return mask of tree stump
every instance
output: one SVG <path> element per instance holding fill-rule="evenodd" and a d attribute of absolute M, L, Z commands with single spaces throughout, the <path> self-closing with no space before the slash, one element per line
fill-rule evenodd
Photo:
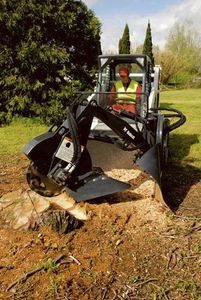
<path fill-rule="evenodd" d="M 30 190 L 25 191 L 17 190 L 3 195 L 0 199 L 0 215 L 1 227 L 7 228 L 11 228 L 19 230 L 38 230 L 42 226 L 51 226 L 53 229 L 62 233 L 66 233 L 76 228 L 80 227 L 83 223 L 83 221 L 88 219 L 85 207 L 79 204 L 76 204 L 74 200 L 65 193 L 65 192 L 57 196 L 53 197 L 44 197 Z"/>

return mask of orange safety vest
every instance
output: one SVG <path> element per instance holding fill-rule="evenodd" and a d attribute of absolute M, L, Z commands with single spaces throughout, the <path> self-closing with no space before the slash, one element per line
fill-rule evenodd
<path fill-rule="evenodd" d="M 130 100 L 116 100 L 116 103 L 122 104 L 120 103 L 129 104 L 135 104 L 136 94 L 132 94 L 133 91 L 135 93 L 137 90 L 138 84 L 139 83 L 134 80 L 131 80 L 128 87 L 126 91 L 121 80 L 115 82 L 115 87 L 117 94 L 116 98 L 122 98 L 127 97 L 125 98 L 130 98 Z M 128 92 L 130 93 L 127 93 Z"/>

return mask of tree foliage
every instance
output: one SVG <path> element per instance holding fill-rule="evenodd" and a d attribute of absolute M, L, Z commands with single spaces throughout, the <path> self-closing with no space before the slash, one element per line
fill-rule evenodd
<path fill-rule="evenodd" d="M 119 54 L 130 54 L 130 39 L 129 28 L 127 24 L 126 23 L 125 27 L 122 37 L 119 41 Z"/>
<path fill-rule="evenodd" d="M 152 38 L 151 29 L 150 22 L 148 22 L 148 24 L 147 28 L 144 42 L 143 47 L 142 53 L 145 55 L 149 56 L 149 58 L 150 58 L 153 65 L 154 65 L 154 57 L 152 47 Z"/>
<path fill-rule="evenodd" d="M 47 121 L 57 121 L 58 117 L 65 113 L 67 105 L 74 100 L 73 92 L 91 87 L 96 70 L 98 54 L 101 54 L 100 41 L 100 23 L 93 13 L 82 1 L 70 0 L 2 0 L 0 4 L 0 64 L 1 68 L 0 79 L 1 94 L 0 95 L 0 124 L 10 120 L 13 115 L 34 116 L 41 116 Z"/>
<path fill-rule="evenodd" d="M 161 83 L 163 84 L 167 84 L 170 78 L 179 70 L 179 66 L 178 62 L 176 58 L 171 51 L 165 50 L 163 51 L 159 51 L 156 56 L 156 60 L 158 65 L 160 65 L 162 70 L 161 73 Z"/>
<path fill-rule="evenodd" d="M 200 65 L 201 57 L 201 35 L 199 31 L 194 27 L 192 22 L 187 20 L 183 23 L 176 23 L 171 29 L 167 40 L 166 49 L 172 52 L 176 56 L 181 70 L 186 71 L 191 73 L 195 73 L 199 71 L 201 64 Z"/>

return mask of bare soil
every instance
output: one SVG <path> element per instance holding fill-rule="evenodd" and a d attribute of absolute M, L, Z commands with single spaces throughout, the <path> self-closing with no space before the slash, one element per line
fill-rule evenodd
<path fill-rule="evenodd" d="M 201 299 L 201 170 L 196 170 L 191 167 L 183 168 L 169 164 L 163 179 L 163 187 L 164 197 L 170 209 L 154 211 L 158 206 L 148 200 L 136 210 L 131 201 L 114 201 L 114 198 L 108 197 L 102 199 L 99 203 L 91 202 L 86 205 L 91 214 L 90 220 L 81 223 L 79 227 L 63 235 L 49 227 L 43 227 L 36 231 L 18 231 L 2 227 L 0 229 L 0 299 L 61 299 L 78 300 L 126 299 L 151 300 L 163 299 L 182 300 Z M 25 173 L 29 161 L 21 157 L 13 157 L 12 162 L 5 159 L 0 162 L 0 197 L 6 193 L 20 189 L 27 189 Z"/>

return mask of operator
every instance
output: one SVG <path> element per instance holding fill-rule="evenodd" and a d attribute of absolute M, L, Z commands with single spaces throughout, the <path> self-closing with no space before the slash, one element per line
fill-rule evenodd
<path fill-rule="evenodd" d="M 134 80 L 132 80 L 129 76 L 129 72 L 128 68 L 124 67 L 120 67 L 119 72 L 119 74 L 120 80 L 117 80 L 112 87 L 110 93 L 109 98 L 110 102 L 115 100 L 116 104 L 112 104 L 112 108 L 116 110 L 125 110 L 131 112 L 136 113 L 136 107 L 137 101 L 139 104 L 140 99 L 140 95 L 134 93 L 140 93 L 142 92 L 142 88 L 140 84 Z M 130 92 L 128 93 L 125 92 Z"/>

